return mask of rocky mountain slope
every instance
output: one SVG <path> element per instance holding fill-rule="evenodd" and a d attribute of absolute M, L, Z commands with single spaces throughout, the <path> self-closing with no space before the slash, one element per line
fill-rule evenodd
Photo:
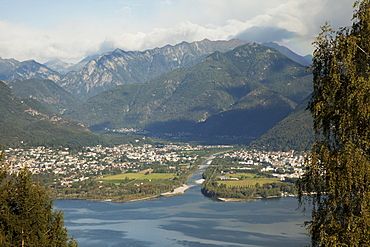
<path fill-rule="evenodd" d="M 82 69 L 77 72 L 72 72 L 68 74 L 58 83 L 64 88 L 81 99 L 84 100 L 104 90 L 117 85 L 145 82 L 155 77 L 169 72 L 176 69 L 189 67 L 195 65 L 208 55 L 215 51 L 225 52 L 246 43 L 240 40 L 235 39 L 228 41 L 215 41 L 205 40 L 191 43 L 183 42 L 174 46 L 169 45 L 159 48 L 143 51 L 125 51 L 118 49 L 112 52 L 105 53 L 87 63 Z"/>
<path fill-rule="evenodd" d="M 193 67 L 178 69 L 153 79 L 146 83 L 122 85 L 111 88 L 91 98 L 69 116 L 81 121 L 97 131 L 126 129 L 130 128 L 144 130 L 154 133 L 177 135 L 190 135 L 205 138 L 232 138 L 236 135 L 245 139 L 251 140 L 257 138 L 284 118 L 293 110 L 295 106 L 311 93 L 311 75 L 305 72 L 305 67 L 291 60 L 276 50 L 256 44 L 245 44 L 225 53 L 215 52 Z"/>
<path fill-rule="evenodd" d="M 54 71 L 55 71 L 63 75 L 64 75 L 71 71 L 70 68 L 75 65 L 71 63 L 67 63 L 63 61 L 62 61 L 59 59 L 52 59 L 54 60 L 49 60 L 49 61 L 43 64 Z"/>
<path fill-rule="evenodd" d="M 0 80 L 2 80 L 10 82 L 16 79 L 30 79 L 34 78 L 43 79 L 49 79 L 54 81 L 58 81 L 62 78 L 60 74 L 41 64 L 33 60 L 31 60 L 20 62 L 14 59 L 4 59 L 0 58 Z"/>
<path fill-rule="evenodd" d="M 174 46 L 167 46 L 144 51 L 126 51 L 118 50 L 87 58 L 76 65 L 71 67 L 59 61 L 54 61 L 55 69 L 66 67 L 77 70 L 64 75 L 32 60 L 22 62 L 12 59 L 0 59 L 0 79 L 4 79 L 18 97 L 36 99 L 44 105 L 56 112 L 70 112 L 69 116 L 78 119 L 101 134 L 110 130 L 129 132 L 145 131 L 155 136 L 189 137 L 188 140 L 230 140 L 232 144 L 237 138 L 243 144 L 262 136 L 255 144 L 260 146 L 268 142 L 271 149 L 303 146 L 295 141 L 304 139 L 293 135 L 295 129 L 301 129 L 293 123 L 302 124 L 309 121 L 299 112 L 292 111 L 312 90 L 311 75 L 305 72 L 305 58 L 292 53 L 289 49 L 273 44 L 265 44 L 270 47 L 275 47 L 279 51 L 267 47 L 238 40 L 222 41 L 202 41 L 190 43 L 184 42 Z M 79 101 L 60 86 L 87 101 L 77 108 Z M 310 134 L 300 130 L 307 138 Z M 291 113 L 286 120 L 280 121 Z M 17 126 L 6 125 L 12 128 Z M 8 133 L 14 132 L 9 129 Z"/>

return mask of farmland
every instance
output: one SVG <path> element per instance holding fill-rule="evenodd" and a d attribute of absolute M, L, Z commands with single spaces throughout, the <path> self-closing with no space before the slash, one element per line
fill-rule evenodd
<path fill-rule="evenodd" d="M 233 151 L 227 152 L 213 160 L 212 164 L 208 168 L 203 174 L 205 181 L 202 186 L 202 193 L 208 196 L 219 198 L 233 198 L 247 200 L 257 198 L 264 198 L 296 194 L 295 181 L 302 173 L 302 164 L 303 160 L 300 154 L 295 157 L 294 152 L 287 152 L 267 153 L 250 150 L 240 151 Z"/>
<path fill-rule="evenodd" d="M 276 183 L 277 183 L 280 181 L 276 178 L 255 178 L 251 179 L 247 179 L 232 181 L 234 180 L 223 181 L 217 182 L 220 184 L 225 184 L 227 188 L 238 187 L 255 187 L 257 183 L 258 184 L 262 186 L 265 184 Z"/>
<path fill-rule="evenodd" d="M 109 176 L 107 176 L 101 179 L 103 182 L 118 183 L 124 182 L 127 181 L 144 180 L 149 182 L 153 180 L 166 180 L 173 179 L 177 177 L 179 177 L 174 173 L 148 173 L 150 174 L 144 173 L 123 173 L 125 174 L 120 174 Z"/>

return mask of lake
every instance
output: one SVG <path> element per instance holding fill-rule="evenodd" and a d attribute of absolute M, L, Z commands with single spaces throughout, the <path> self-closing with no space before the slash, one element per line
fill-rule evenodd
<path fill-rule="evenodd" d="M 297 209 L 297 199 L 293 197 L 266 199 L 249 202 L 222 202 L 203 196 L 200 191 L 200 185 L 195 183 L 200 177 L 205 167 L 197 172 L 187 183 L 191 186 L 184 195 L 169 197 L 160 197 L 155 200 L 119 203 L 109 202 L 100 202 L 77 200 L 55 200 L 55 208 L 64 210 L 65 225 L 69 230 L 69 235 L 74 235 L 80 247 L 96 247 L 105 246 L 113 247 L 128 246 L 133 247 L 156 246 L 162 247 L 169 246 L 192 246 L 196 247 L 227 246 L 275 247 L 280 246 L 306 246 L 310 243 L 302 225 L 309 217 L 302 214 L 301 210 Z"/>

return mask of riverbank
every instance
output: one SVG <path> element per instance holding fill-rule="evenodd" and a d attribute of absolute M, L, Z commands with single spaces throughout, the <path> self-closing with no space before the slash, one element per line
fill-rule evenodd
<path fill-rule="evenodd" d="M 72 199 L 94 201 L 124 202 L 128 202 L 150 200 L 154 200 L 160 196 L 169 197 L 179 195 L 183 195 L 186 190 L 198 184 L 202 184 L 205 180 L 200 177 L 196 180 L 194 185 L 190 185 L 186 184 L 189 180 L 197 171 L 202 172 L 210 165 L 212 161 L 218 153 L 202 159 L 198 164 L 187 171 L 187 176 L 182 178 L 182 185 L 173 189 L 167 187 L 167 192 L 164 190 L 154 193 L 153 189 L 151 189 L 150 184 L 145 184 L 145 182 L 141 181 L 142 184 L 139 184 L 131 188 L 141 192 L 140 193 L 124 196 L 121 194 L 117 194 L 119 189 L 123 188 L 115 186 L 109 187 L 104 187 L 99 184 L 99 188 L 95 188 L 95 194 L 93 190 L 89 191 L 86 187 L 74 188 L 67 188 L 56 193 L 54 193 L 54 199 Z M 78 193 L 83 189 L 89 193 Z M 77 189 L 77 193 L 73 191 Z"/>
<path fill-rule="evenodd" d="M 161 194 L 162 196 L 166 196 L 177 195 L 184 194 L 186 190 L 192 187 L 193 186 L 191 186 L 184 184 L 183 185 L 179 187 L 174 189 L 174 190 L 170 192 L 166 192 Z"/>
<path fill-rule="evenodd" d="M 234 202 L 245 201 L 249 202 L 251 201 L 255 201 L 259 199 L 255 199 L 251 198 L 249 199 L 245 199 L 229 198 L 217 198 L 217 200 L 224 202 Z"/>
<path fill-rule="evenodd" d="M 181 196 L 161 197 L 129 203 L 116 203 L 94 202 L 79 200 L 57 200 L 55 204 L 56 209 L 64 211 L 65 224 L 70 235 L 74 235 L 80 247 L 125 246 L 137 247 L 152 246 L 246 246 L 246 243 L 261 247 L 280 246 L 288 247 L 309 246 L 309 239 L 305 234 L 305 228 L 300 227 L 304 221 L 308 221 L 309 214 L 304 218 L 300 210 L 296 210 L 298 204 L 296 199 L 288 197 L 265 200 L 257 200 L 253 202 L 230 202 L 224 203 L 204 197 L 197 186 L 189 189 Z M 188 183 L 193 185 L 193 179 Z"/>

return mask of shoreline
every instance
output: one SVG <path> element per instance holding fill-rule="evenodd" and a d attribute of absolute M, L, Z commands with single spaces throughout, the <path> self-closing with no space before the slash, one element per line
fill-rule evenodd
<path fill-rule="evenodd" d="M 92 201 L 111 202 L 131 202 L 147 200 L 154 200 L 159 197 L 161 196 L 168 197 L 179 195 L 183 195 L 187 189 L 188 189 L 199 184 L 201 184 L 206 180 L 202 178 L 195 181 L 195 185 L 191 185 L 183 184 L 179 187 L 176 188 L 171 191 L 165 192 L 157 195 L 153 195 L 148 197 L 139 198 L 123 200 L 116 200 L 112 198 L 103 198 L 99 199 L 87 198 L 53 198 L 56 199 L 61 199 L 82 200 Z M 197 170 L 193 172 L 193 173 L 188 176 L 188 181 L 191 176 L 193 176 L 196 171 L 200 169 L 203 169 L 207 167 L 215 156 L 220 153 L 223 153 L 221 152 L 214 154 L 206 158 L 205 158 L 201 165 L 198 166 Z"/>
<path fill-rule="evenodd" d="M 190 186 L 186 184 L 184 184 L 181 186 L 176 188 L 172 191 L 166 192 L 159 195 L 160 196 L 169 196 L 173 195 L 184 194 L 186 190 L 194 186 Z"/>
<path fill-rule="evenodd" d="M 162 193 L 157 195 L 154 195 L 147 197 L 133 199 L 123 200 L 122 201 L 120 200 L 117 201 L 111 198 L 101 199 L 97 199 L 77 198 L 55 198 L 53 199 L 62 200 L 64 199 L 69 200 L 82 200 L 91 201 L 110 202 L 131 202 L 149 200 L 154 200 L 159 197 L 162 196 L 168 197 L 173 196 L 180 195 L 184 194 L 186 190 L 194 186 L 195 185 L 190 186 L 186 184 L 184 184 L 179 187 L 178 187 L 171 191 Z"/>

